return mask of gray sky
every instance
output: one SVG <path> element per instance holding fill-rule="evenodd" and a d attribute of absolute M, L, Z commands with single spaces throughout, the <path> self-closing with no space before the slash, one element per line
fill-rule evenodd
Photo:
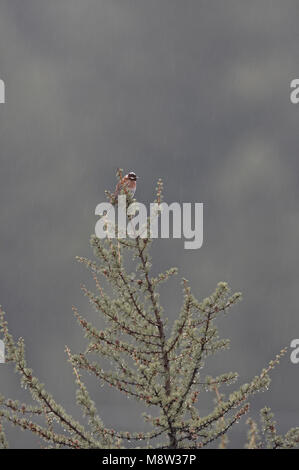
<path fill-rule="evenodd" d="M 299 335 L 297 246 L 299 237 L 298 198 L 298 129 L 299 107 L 290 103 L 290 81 L 299 76 L 298 3 L 294 0 L 209 1 L 151 0 L 53 0 L 49 2 L 14 0 L 2 0 L 0 7 L 0 77 L 6 84 L 6 104 L 0 106 L 1 169 L 0 176 L 1 217 L 1 290 L 0 301 L 7 313 L 12 334 L 25 337 L 30 365 L 54 396 L 76 415 L 72 372 L 65 360 L 64 347 L 66 343 L 76 352 L 84 346 L 81 332 L 72 316 L 72 304 L 94 317 L 80 291 L 80 282 L 88 282 L 88 272 L 74 261 L 76 255 L 92 255 L 87 242 L 95 224 L 94 208 L 104 197 L 104 190 L 114 188 L 116 167 L 133 170 L 142 177 L 136 195 L 141 202 L 151 203 L 156 180 L 163 177 L 166 202 L 204 202 L 204 245 L 197 252 L 184 250 L 183 241 L 157 241 L 154 252 L 156 271 L 177 264 L 181 275 L 189 279 L 195 293 L 205 298 L 220 280 L 228 281 L 234 290 L 244 292 L 244 301 L 219 325 L 222 336 L 231 338 L 231 350 L 212 360 L 207 373 L 238 371 L 243 381 L 248 381 L 284 346 Z M 266 404 L 272 407 L 281 423 L 281 432 L 298 423 L 299 366 L 292 365 L 287 357 L 273 374 L 272 390 L 257 396 L 252 402 L 253 414 Z M 128 419 L 133 430 L 140 427 L 139 413 L 142 409 L 112 392 L 91 387 L 101 415 L 108 426 L 126 427 Z M 12 398 L 24 397 L 10 365 L 0 365 L 0 390 Z M 180 306 L 178 279 L 165 286 L 163 297 L 168 314 L 173 319 Z M 28 447 L 36 445 L 31 436 L 10 430 L 12 447 Z M 244 434 L 234 433 L 231 437 L 231 446 L 242 446 Z"/>

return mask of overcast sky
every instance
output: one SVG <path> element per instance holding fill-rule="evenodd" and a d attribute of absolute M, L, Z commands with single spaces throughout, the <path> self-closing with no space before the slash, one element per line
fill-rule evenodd
<path fill-rule="evenodd" d="M 65 360 L 64 345 L 80 352 L 85 343 L 70 310 L 73 303 L 93 321 L 94 316 L 80 292 L 80 282 L 88 282 L 88 272 L 74 261 L 76 255 L 92 256 L 88 241 L 95 225 L 94 209 L 104 198 L 104 190 L 114 188 L 116 167 L 134 171 L 142 177 L 135 196 L 146 204 L 152 201 L 157 178 L 163 177 L 166 202 L 204 202 L 204 244 L 198 251 L 184 250 L 183 240 L 157 241 L 154 251 L 154 270 L 159 271 L 175 264 L 199 297 L 206 297 L 220 280 L 229 282 L 233 290 L 244 292 L 244 300 L 229 317 L 220 322 L 220 332 L 231 339 L 231 349 L 211 361 L 206 373 L 238 371 L 243 382 L 257 374 L 280 349 L 299 336 L 298 295 L 299 186 L 298 135 L 299 107 L 290 102 L 290 81 L 299 77 L 298 4 L 295 0 L 208 1 L 154 0 L 53 0 L 47 3 L 36 0 L 2 0 L 0 7 L 0 77 L 6 84 L 6 103 L 0 105 L 1 170 L 0 175 L 1 223 L 0 235 L 1 285 L 0 301 L 7 313 L 12 334 L 25 337 L 29 363 L 51 393 L 78 417 L 72 372 Z M 282 432 L 298 423 L 299 366 L 292 365 L 288 356 L 273 374 L 271 390 L 256 397 L 252 402 L 253 415 L 266 404 L 272 407 L 280 423 Z M 105 425 L 134 430 L 143 429 L 138 415 L 143 409 L 113 392 L 90 385 Z M 13 398 L 25 399 L 10 365 L 0 365 L 0 391 Z M 174 320 L 180 306 L 179 278 L 165 287 L 163 298 L 168 316 Z M 9 430 L 11 447 L 29 447 L 37 444 L 29 434 Z M 245 430 L 231 434 L 231 446 L 243 446 Z"/>

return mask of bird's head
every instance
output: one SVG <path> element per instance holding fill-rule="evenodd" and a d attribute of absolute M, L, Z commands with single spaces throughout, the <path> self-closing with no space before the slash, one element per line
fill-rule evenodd
<path fill-rule="evenodd" d="M 131 172 L 127 174 L 125 178 L 131 181 L 136 181 L 138 177 L 134 172 Z"/>

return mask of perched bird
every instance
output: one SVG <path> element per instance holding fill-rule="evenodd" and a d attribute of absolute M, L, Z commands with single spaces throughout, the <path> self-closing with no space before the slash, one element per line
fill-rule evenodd
<path fill-rule="evenodd" d="M 137 178 L 138 178 L 134 172 L 130 172 L 121 179 L 116 186 L 114 197 L 115 201 L 118 197 L 119 193 L 124 189 L 124 193 L 130 194 L 132 198 L 133 197 L 135 193 L 136 189 L 136 184 Z"/>

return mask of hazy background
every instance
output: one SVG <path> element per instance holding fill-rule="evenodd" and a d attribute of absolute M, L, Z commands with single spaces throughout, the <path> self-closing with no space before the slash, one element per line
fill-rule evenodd
<path fill-rule="evenodd" d="M 248 381 L 283 347 L 299 336 L 298 295 L 299 266 L 297 253 L 299 236 L 298 135 L 299 107 L 290 103 L 290 80 L 299 77 L 298 1 L 292 1 L 138 0 L 54 0 L 50 2 L 15 0 L 2 0 L 0 7 L 0 77 L 6 84 L 6 104 L 0 105 L 1 288 L 0 301 L 6 311 L 12 334 L 26 338 L 28 362 L 50 393 L 78 418 L 80 414 L 75 406 L 72 370 L 65 360 L 64 346 L 68 344 L 75 353 L 86 345 L 70 308 L 74 304 L 94 322 L 96 316 L 80 293 L 80 282 L 89 282 L 89 273 L 74 261 L 75 255 L 92 256 L 88 243 L 96 221 L 93 210 L 104 198 L 104 190 L 114 188 L 116 167 L 134 171 L 142 177 L 136 195 L 141 202 L 150 203 L 158 176 L 164 179 L 166 202 L 204 202 L 204 244 L 200 250 L 184 250 L 183 240 L 155 242 L 155 270 L 177 265 L 181 275 L 189 279 L 195 293 L 203 297 L 209 294 L 220 280 L 228 281 L 234 290 L 243 291 L 244 299 L 231 315 L 219 322 L 221 334 L 231 338 L 231 349 L 211 360 L 207 372 L 211 374 L 232 370 L 240 372 L 242 381 Z M 273 408 L 283 433 L 298 422 L 299 367 L 291 364 L 288 355 L 274 372 L 271 390 L 252 399 L 252 415 L 267 404 Z M 92 381 L 92 395 L 107 426 L 133 430 L 144 429 L 138 414 L 144 409 L 109 389 L 97 388 Z M 26 399 L 11 365 L 0 364 L 0 392 L 12 398 Z M 174 319 L 181 304 L 178 279 L 165 286 L 163 298 L 169 316 Z M 39 447 L 29 433 L 8 429 L 11 447 Z M 241 424 L 231 435 L 231 447 L 243 447 L 246 430 Z M 202 405 L 208 413 L 211 405 L 203 401 Z"/>

